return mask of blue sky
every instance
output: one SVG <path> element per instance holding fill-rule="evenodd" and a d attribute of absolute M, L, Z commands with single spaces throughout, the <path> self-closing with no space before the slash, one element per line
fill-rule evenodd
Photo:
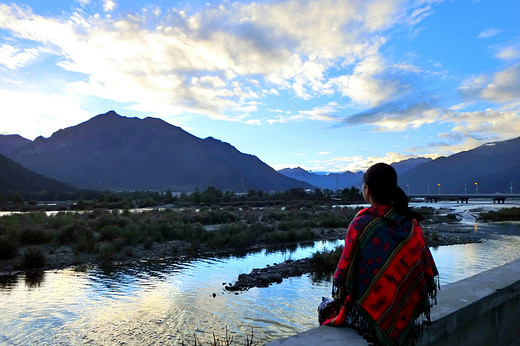
<path fill-rule="evenodd" d="M 129 1 L 107 0 L 43 1 L 0 2 L 0 134 L 19 134 L 31 140 L 40 135 L 47 137 L 57 130 L 83 122 L 95 115 L 113 110 L 126 117 L 158 117 L 201 138 L 211 136 L 231 144 L 242 152 L 255 155 L 275 169 L 298 166 L 313 171 L 362 171 L 375 162 L 393 162 L 419 156 L 436 157 L 470 149 L 487 142 L 516 138 L 520 132 L 520 2 L 516 0 L 443 0 L 249 1 Z"/>

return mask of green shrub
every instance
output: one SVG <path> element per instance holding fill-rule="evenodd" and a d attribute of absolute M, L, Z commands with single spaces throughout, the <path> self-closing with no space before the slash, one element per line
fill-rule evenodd
<path fill-rule="evenodd" d="M 49 235 L 42 227 L 42 225 L 34 225 L 29 227 L 25 227 L 20 230 L 19 237 L 21 244 L 28 244 L 35 245 L 39 244 L 48 243 L 51 237 Z"/>
<path fill-rule="evenodd" d="M 2 235 L 1 237 L 0 235 L 0 259 L 10 259 L 16 257 L 18 253 L 18 248 L 19 246 L 17 241 L 11 237 L 10 237 L 6 235 Z"/>
<path fill-rule="evenodd" d="M 21 266 L 24 269 L 34 269 L 41 268 L 45 267 L 46 263 L 46 258 L 44 253 L 42 249 L 38 247 L 29 247 L 23 252 Z"/>
<path fill-rule="evenodd" d="M 76 244 L 75 249 L 76 252 L 86 253 L 90 253 L 94 252 L 96 242 L 94 239 L 90 238 L 90 239 L 85 236 L 81 236 L 79 240 Z"/>
<path fill-rule="evenodd" d="M 146 238 L 144 242 L 144 248 L 147 249 L 152 249 L 154 241 L 152 237 L 150 237 L 150 236 Z"/>
<path fill-rule="evenodd" d="M 317 272 L 326 273 L 333 272 L 336 268 L 341 256 L 343 250 L 343 246 L 339 246 L 334 249 L 329 251 L 317 252 L 311 257 L 311 262 Z"/>
<path fill-rule="evenodd" d="M 99 230 L 100 234 L 100 236 L 99 240 L 102 241 L 110 241 L 120 236 L 120 230 L 121 229 L 116 226 L 110 225 L 105 225 Z"/>
<path fill-rule="evenodd" d="M 98 255 L 98 257 L 102 264 L 105 265 L 109 263 L 113 260 L 114 256 L 116 253 L 116 249 L 113 243 L 107 243 L 99 246 Z"/>

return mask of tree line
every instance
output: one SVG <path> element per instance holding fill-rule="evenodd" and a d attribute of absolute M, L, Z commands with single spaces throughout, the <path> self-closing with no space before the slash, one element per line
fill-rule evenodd
<path fill-rule="evenodd" d="M 324 189 L 308 189 L 294 188 L 281 192 L 266 192 L 258 190 L 251 190 L 246 193 L 236 193 L 232 191 L 224 192 L 211 186 L 203 190 L 196 189 L 190 193 L 174 193 L 170 190 L 164 191 L 140 191 L 78 190 L 73 192 L 53 191 L 44 191 L 32 194 L 13 193 L 9 194 L 0 192 L 0 208 L 7 210 L 32 210 L 37 209 L 80 210 L 101 208 L 112 209 L 127 209 L 153 207 L 173 204 L 177 206 L 209 206 L 213 205 L 230 206 L 247 204 L 252 206 L 286 204 L 291 202 L 308 203 L 354 203 L 364 201 L 358 188 L 353 187 L 335 191 Z"/>

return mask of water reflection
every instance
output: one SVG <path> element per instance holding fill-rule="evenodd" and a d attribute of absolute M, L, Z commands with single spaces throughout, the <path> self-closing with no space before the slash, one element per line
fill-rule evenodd
<path fill-rule="evenodd" d="M 237 295 L 223 291 L 224 284 L 233 282 L 239 274 L 289 259 L 294 260 L 310 256 L 314 252 L 333 248 L 342 244 L 343 240 L 317 242 L 307 247 L 299 246 L 289 250 L 277 251 L 263 250 L 238 256 L 188 258 L 178 261 L 137 262 L 132 265 L 101 268 L 86 268 L 82 271 L 66 270 L 50 271 L 33 280 L 24 275 L 0 278 L 0 326 L 0 343 L 17 344 L 45 343 L 56 344 L 117 344 L 157 343 L 178 344 L 184 342 L 193 344 L 195 332 L 198 342 L 213 342 L 213 333 L 224 337 L 226 327 L 238 344 L 253 330 L 255 340 L 263 342 L 283 337 L 317 326 L 316 309 L 323 296 L 330 296 L 331 278 L 319 278 L 306 275 L 285 279 L 282 283 L 241 293 Z M 441 285 L 451 282 L 520 257 L 520 226 L 479 224 L 477 228 L 469 227 L 486 237 L 483 243 L 441 247 L 431 250 L 441 273 Z M 506 234 L 497 236 L 495 232 Z"/>
<path fill-rule="evenodd" d="M 37 272 L 35 272 L 25 273 L 25 277 L 24 282 L 25 280 L 25 285 L 29 288 L 33 288 L 40 287 L 42 284 L 45 278 L 45 272 L 41 271 Z"/>
<path fill-rule="evenodd" d="M 0 276 L 0 292 L 2 292 L 5 290 L 10 290 L 14 288 L 17 285 L 18 281 L 18 276 L 16 275 L 7 275 L 5 276 Z"/>

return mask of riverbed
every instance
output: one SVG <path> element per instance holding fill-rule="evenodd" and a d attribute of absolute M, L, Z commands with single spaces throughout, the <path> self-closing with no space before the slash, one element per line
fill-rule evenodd
<path fill-rule="evenodd" d="M 36 276 L 21 275 L 2 278 L 0 285 L 0 343 L 9 345 L 34 344 L 64 344 L 68 345 L 89 344 L 97 345 L 116 344 L 193 344 L 196 337 L 199 342 L 213 341 L 213 333 L 222 340 L 227 332 L 239 345 L 248 337 L 261 343 L 288 336 L 317 326 L 316 309 L 323 296 L 329 296 L 331 288 L 330 279 L 316 281 L 309 275 L 284 279 L 282 283 L 263 288 L 255 288 L 237 294 L 224 291 L 225 284 L 233 282 L 239 274 L 287 260 L 304 258 L 319 250 L 332 249 L 343 242 L 339 241 L 319 241 L 311 245 L 301 245 L 292 250 L 276 251 L 263 250 L 239 256 L 186 258 L 175 260 L 144 261 L 110 268 L 86 267 L 81 270 L 68 269 L 48 271 Z M 484 240 L 480 243 L 445 246 L 431 249 L 440 272 L 441 286 L 508 262 L 520 257 L 520 223 L 477 223 L 473 218 L 475 206 L 457 206 L 456 213 L 465 216 L 459 228 L 466 232 L 475 232 Z"/>

